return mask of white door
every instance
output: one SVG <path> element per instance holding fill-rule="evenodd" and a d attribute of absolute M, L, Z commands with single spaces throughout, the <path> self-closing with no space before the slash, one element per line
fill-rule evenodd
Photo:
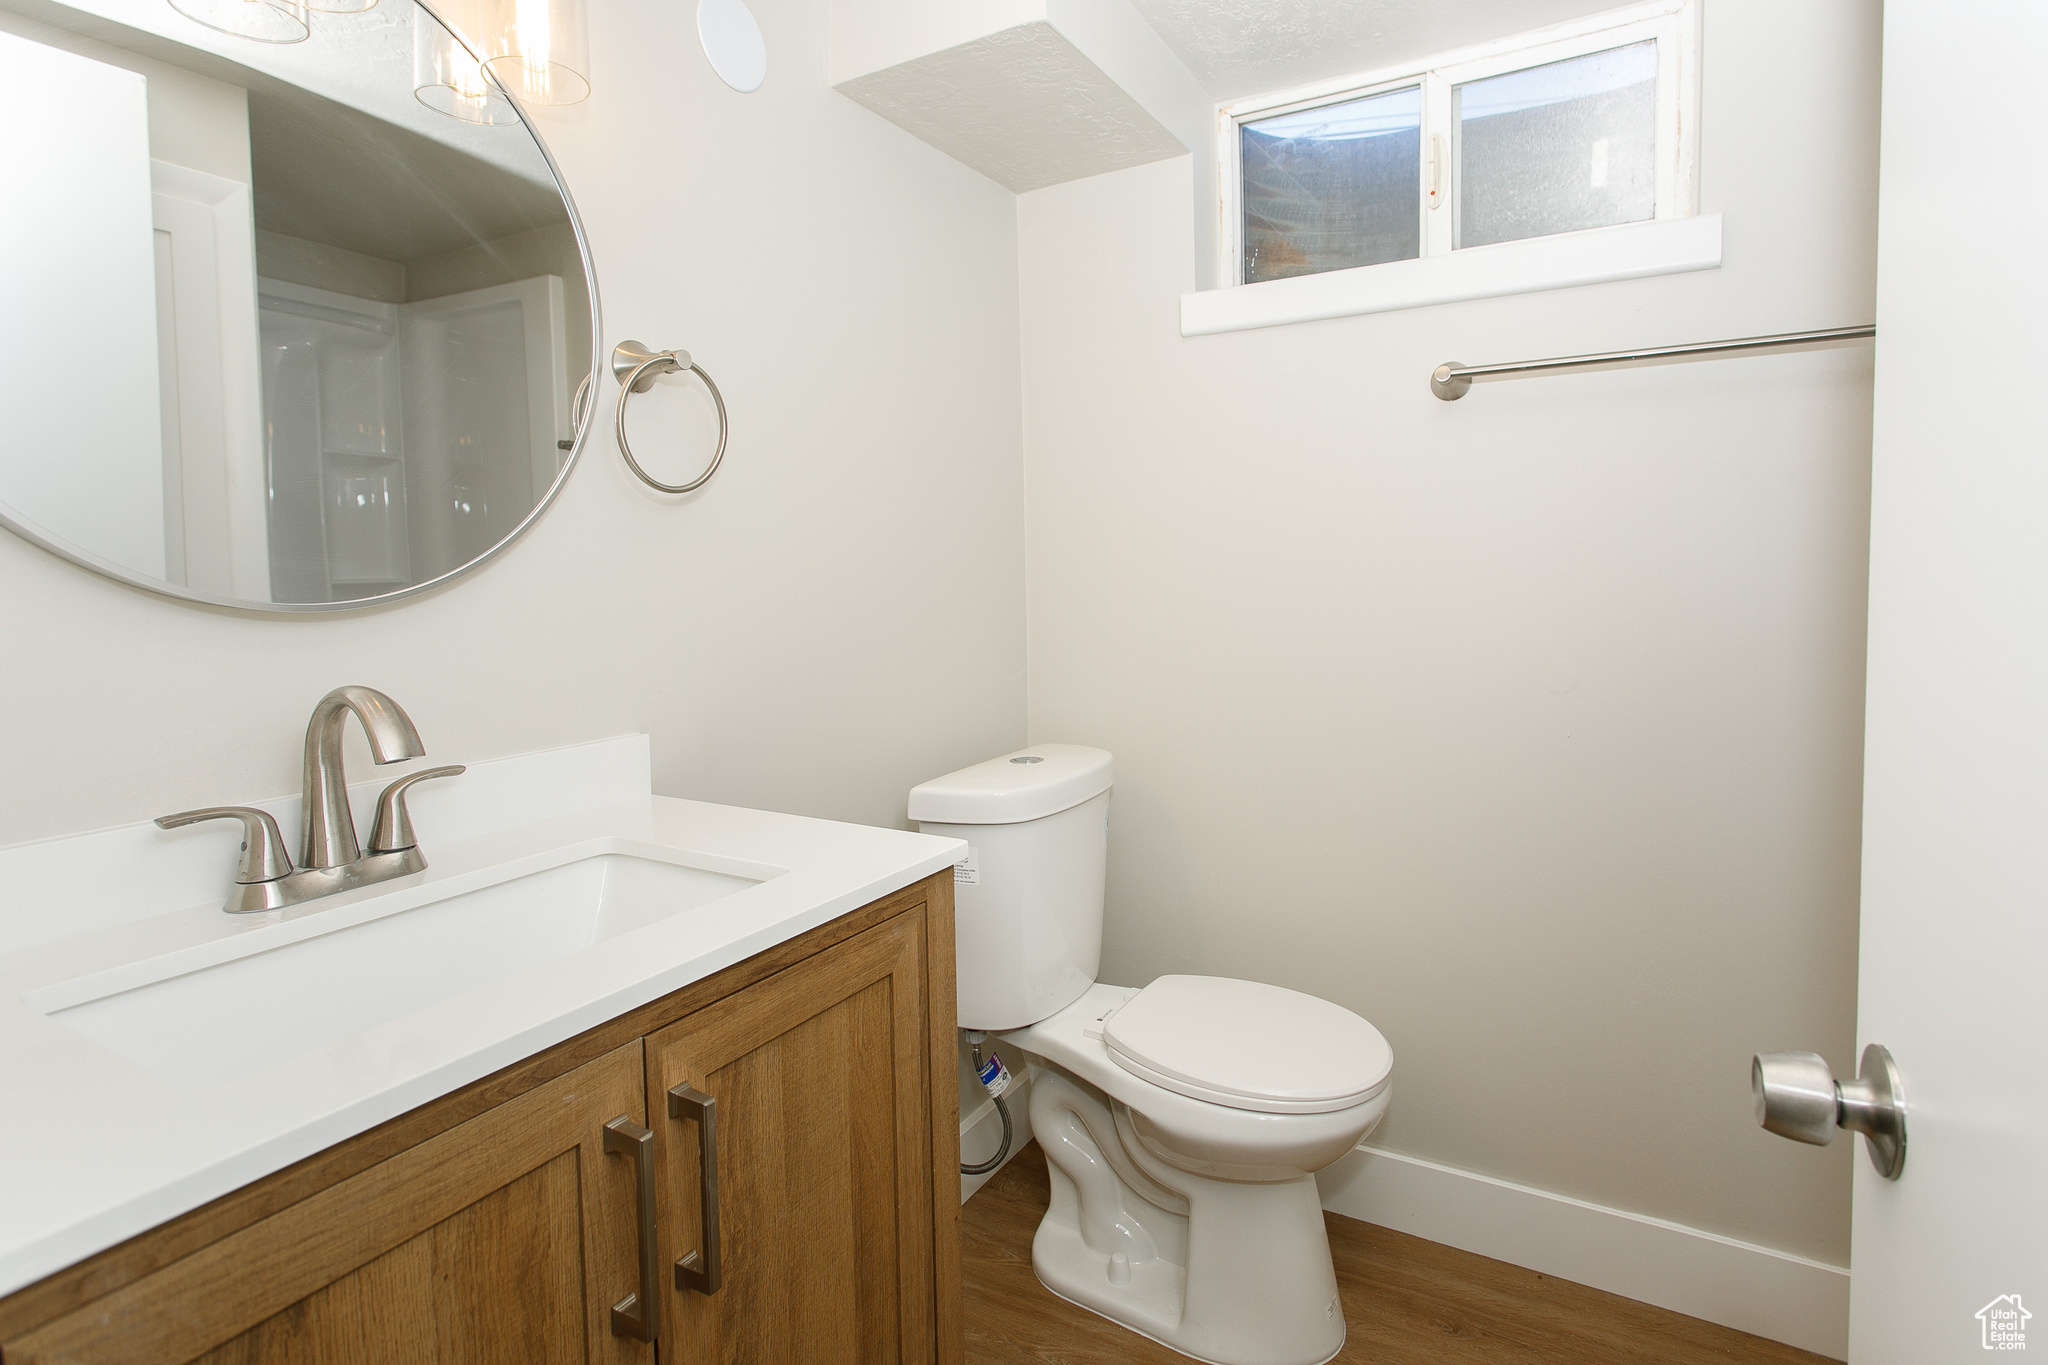
<path fill-rule="evenodd" d="M 2018 1344 L 2048 1353 L 2048 412 L 2048 275 L 2042 266 L 2048 202 L 2041 129 L 2040 60 L 2048 48 L 2048 7 L 2037 0 L 1889 0 L 1885 20 L 1859 1044 L 1883 1043 L 1896 1058 L 1907 1103 L 1908 1151 L 1901 1178 L 1886 1182 L 1859 1153 L 1855 1185 L 1850 1354 L 1856 1365 L 1925 1365 L 1980 1360 Z"/>
<path fill-rule="evenodd" d="M 156 159 L 151 164 L 156 255 L 158 354 L 162 395 L 166 579 L 226 596 L 271 600 L 263 414 L 259 373 L 258 310 L 249 186 L 237 181 Z"/>
<path fill-rule="evenodd" d="M 414 566 L 420 582 L 451 571 L 491 549 L 520 525 L 553 485 L 565 455 L 562 445 L 570 433 L 564 295 L 561 277 L 545 275 L 400 306 L 401 341 L 408 375 L 405 418 L 408 444 L 408 474 L 415 495 L 411 526 Z"/>
<path fill-rule="evenodd" d="M 0 444 L 0 502 L 51 537 L 146 577 L 165 572 L 158 361 L 145 339 L 155 335 L 155 273 L 145 81 L 134 73 L 7 33 L 0 35 L 0 258 L 10 265 L 0 280 L 0 369 L 8 398 Z"/>

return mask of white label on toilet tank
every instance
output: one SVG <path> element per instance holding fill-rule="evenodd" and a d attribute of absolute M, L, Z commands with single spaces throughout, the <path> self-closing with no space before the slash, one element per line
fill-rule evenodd
<path fill-rule="evenodd" d="M 978 884 L 978 849 L 970 844 L 966 857 L 954 865 L 956 885 L 965 884 L 971 885 Z"/>

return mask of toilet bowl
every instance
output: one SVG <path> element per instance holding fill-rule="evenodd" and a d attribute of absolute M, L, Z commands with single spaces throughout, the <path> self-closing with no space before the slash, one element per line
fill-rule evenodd
<path fill-rule="evenodd" d="M 1345 1327 L 1314 1174 L 1349 1152 L 1382 1119 L 1390 1097 L 1392 1050 L 1370 1023 L 1333 1003 L 1272 985 L 1221 977 L 1168 975 L 1140 989 L 1098 983 L 1112 757 L 1084 746 L 1042 744 L 972 766 L 913 788 L 908 811 L 924 831 L 965 839 L 970 852 L 955 869 L 958 1022 L 1031 1057 L 1031 1127 L 1048 1160 L 1052 1201 L 1034 1237 L 1033 1270 L 1051 1292 L 1190 1356 L 1219 1365 L 1320 1365 L 1343 1347 Z"/>
<path fill-rule="evenodd" d="M 1344 1029 L 1357 1052 L 1336 1064 L 1333 1106 L 1308 1112 L 1242 1108 L 1147 1080 L 1103 1037 L 1118 1013 L 1147 992 L 1098 984 L 1056 1015 L 1001 1038 L 1032 1056 L 1031 1127 L 1047 1158 L 1053 1201 L 1033 1241 L 1033 1271 L 1054 1293 L 1193 1357 L 1226 1365 L 1319 1365 L 1343 1347 L 1345 1328 L 1314 1173 L 1349 1152 L 1382 1119 L 1390 1097 L 1391 1050 L 1366 1021 L 1312 997 L 1221 978 L 1167 977 L 1145 991 L 1173 988 L 1184 1005 L 1206 1004 L 1213 1025 L 1278 1038 L 1284 1032 L 1269 1015 L 1245 1013 L 1247 987 L 1340 1013 L 1356 1027 Z M 1283 1095 L 1233 1096 L 1238 1102 L 1302 1103 Z M 1216 1073 L 1246 1062 L 1251 1049 L 1241 1046 L 1235 1059 L 1217 1059 Z M 1303 1038 L 1311 1052 L 1322 1040 Z"/>

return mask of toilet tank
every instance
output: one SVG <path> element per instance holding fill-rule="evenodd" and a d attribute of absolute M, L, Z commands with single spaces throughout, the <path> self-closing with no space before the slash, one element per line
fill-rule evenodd
<path fill-rule="evenodd" d="M 910 792 L 908 813 L 923 832 L 966 840 L 969 856 L 955 867 L 958 1022 L 962 1028 L 995 1031 L 1035 1024 L 1076 1000 L 1096 981 L 1100 955 L 1112 756 L 1103 750 L 1073 744 L 1034 745 L 925 782 Z"/>

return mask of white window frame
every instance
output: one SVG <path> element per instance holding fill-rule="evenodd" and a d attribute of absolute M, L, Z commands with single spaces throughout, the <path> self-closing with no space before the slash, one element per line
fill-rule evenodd
<path fill-rule="evenodd" d="M 1697 214 L 1698 0 L 1654 0 L 1423 60 L 1239 101 L 1218 108 L 1219 257 L 1217 278 L 1230 288 L 1244 285 L 1241 125 L 1282 114 L 1415 87 L 1422 91 L 1420 230 L 1420 250 L 1423 260 L 1481 248 L 1454 248 L 1458 211 L 1453 172 L 1458 163 L 1457 130 L 1452 115 L 1452 89 L 1459 84 L 1652 39 L 1658 43 L 1655 222 L 1688 217 Z M 1352 269 L 1377 271 L 1400 261 Z"/>

